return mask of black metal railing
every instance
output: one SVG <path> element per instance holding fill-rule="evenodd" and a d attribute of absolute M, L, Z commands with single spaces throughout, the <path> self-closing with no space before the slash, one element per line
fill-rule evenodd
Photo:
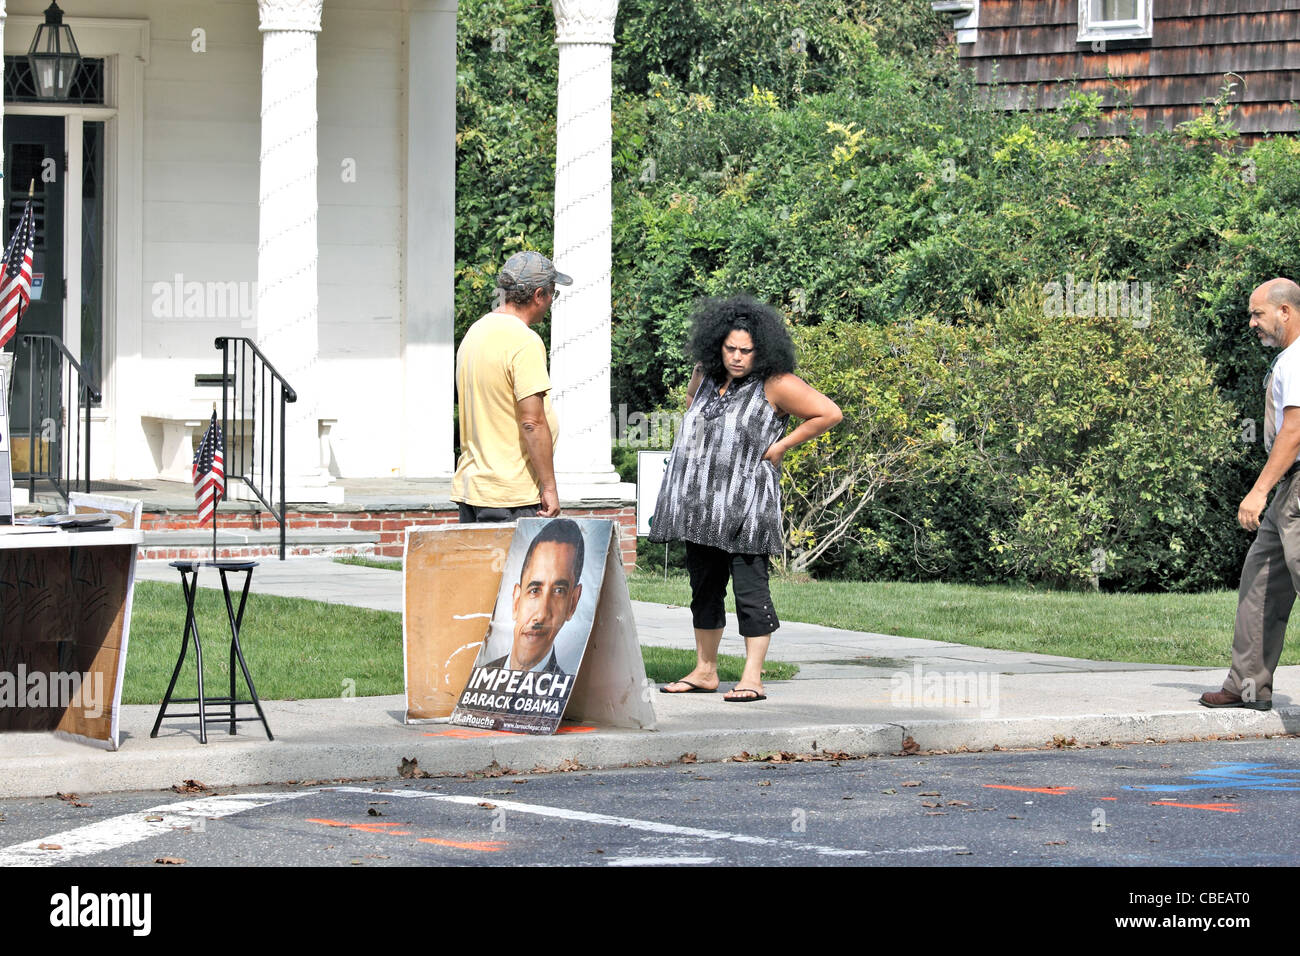
<path fill-rule="evenodd" d="M 285 404 L 296 402 L 296 393 L 249 338 L 217 337 L 214 346 L 222 352 L 222 379 L 221 424 L 226 447 L 224 457 L 227 481 L 242 480 L 280 526 L 279 558 L 284 561 L 286 554 Z M 278 508 L 270 502 L 278 490 Z"/>
<path fill-rule="evenodd" d="M 67 507 L 70 491 L 90 491 L 91 443 L 91 408 L 103 399 L 98 385 L 67 349 L 58 336 L 32 333 L 20 336 L 27 363 L 26 389 L 28 454 L 25 471 L 14 471 L 13 478 L 17 481 L 27 480 L 31 500 L 35 500 L 37 481 L 48 481 Z M 20 352 L 15 358 L 15 369 L 22 364 Z M 68 399 L 75 393 L 75 411 Z"/>

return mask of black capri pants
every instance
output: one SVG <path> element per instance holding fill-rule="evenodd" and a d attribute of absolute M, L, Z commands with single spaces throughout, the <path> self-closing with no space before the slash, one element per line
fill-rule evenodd
<path fill-rule="evenodd" d="M 691 609 L 694 627 L 702 630 L 721 629 L 725 624 L 724 598 L 729 577 L 735 599 L 740 633 L 744 638 L 770 634 L 781 626 L 773 608 L 769 588 L 769 560 L 766 554 L 733 554 L 716 548 L 687 542 L 687 565 L 692 591 Z"/>

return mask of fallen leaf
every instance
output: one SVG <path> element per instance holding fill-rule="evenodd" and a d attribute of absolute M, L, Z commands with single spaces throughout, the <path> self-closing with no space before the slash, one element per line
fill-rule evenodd
<path fill-rule="evenodd" d="M 377 817 L 383 815 L 380 811 L 373 807 L 367 807 L 367 815 Z"/>
<path fill-rule="evenodd" d="M 93 805 L 88 803 L 83 802 L 75 801 L 69 804 L 74 807 L 83 808 L 89 808 Z"/>
<path fill-rule="evenodd" d="M 920 806 L 927 808 L 936 808 L 940 806 L 940 804 L 935 802 L 925 801 Z"/>
<path fill-rule="evenodd" d="M 770 780 L 759 781 L 758 786 L 763 787 L 770 787 L 772 784 Z"/>
<path fill-rule="evenodd" d="M 697 755 L 693 752 L 683 753 L 679 759 L 682 764 L 690 764 L 697 763 Z"/>
<path fill-rule="evenodd" d="M 581 769 L 581 766 L 577 760 L 573 758 L 565 758 L 556 768 L 557 771 L 564 772 L 569 772 Z"/>
<path fill-rule="evenodd" d="M 187 860 L 183 858 L 165 856 L 157 858 L 153 862 L 157 864 L 174 865 L 186 864 Z"/>
<path fill-rule="evenodd" d="M 144 818 L 146 822 L 161 822 L 165 819 L 163 816 L 155 814 L 147 816 Z"/>
<path fill-rule="evenodd" d="M 512 779 L 511 783 L 518 784 L 523 784 L 529 781 L 525 778 L 515 778 L 517 779 Z"/>
<path fill-rule="evenodd" d="M 496 790 L 489 790 L 484 792 L 484 796 L 497 795 L 508 795 L 516 792 L 512 789 L 500 789 Z"/>
<path fill-rule="evenodd" d="M 973 851 L 956 851 L 955 855 L 973 855 Z"/>
<path fill-rule="evenodd" d="M 902 752 L 906 754 L 915 754 L 920 750 L 920 746 L 910 735 L 904 738 L 902 745 Z"/>
<path fill-rule="evenodd" d="M 426 778 L 431 775 L 420 769 L 417 758 L 405 758 L 403 757 L 398 768 L 398 773 L 401 778 L 408 779 L 419 779 Z"/>
<path fill-rule="evenodd" d="M 891 788 L 880 791 L 883 794 L 889 795 L 893 795 L 897 793 L 896 789 Z"/>
<path fill-rule="evenodd" d="M 947 815 L 947 811 L 936 811 L 927 811 L 924 815 L 928 816 Z"/>
<path fill-rule="evenodd" d="M 367 854 L 367 858 L 378 859 L 389 859 L 389 855 L 375 854 Z"/>
<path fill-rule="evenodd" d="M 492 803 L 484 801 L 477 804 L 478 807 L 489 809 L 496 809 L 496 805 Z"/>
<path fill-rule="evenodd" d="M 918 787 L 922 785 L 922 781 L 905 781 L 900 784 L 900 786 L 909 788 Z"/>
<path fill-rule="evenodd" d="M 703 776 L 695 776 L 693 779 L 697 781 L 710 781 L 714 778 Z"/>
<path fill-rule="evenodd" d="M 55 797 L 64 801 L 69 801 L 69 802 L 77 800 L 77 794 L 73 793 L 68 793 L 56 792 Z"/>
<path fill-rule="evenodd" d="M 213 789 L 199 781 L 192 779 L 185 779 L 182 784 L 174 785 L 170 788 L 175 792 L 180 793 L 190 793 L 205 792 Z"/>
<path fill-rule="evenodd" d="M 957 800 L 951 800 L 946 802 L 946 806 L 966 807 L 970 806 L 969 803 Z"/>
<path fill-rule="evenodd" d="M 1042 845 L 1049 846 L 1055 846 L 1066 845 L 1067 841 L 1062 840 L 1060 841 L 1047 841 Z"/>
<path fill-rule="evenodd" d="M 1005 818 L 1015 820 L 1021 819 L 1022 818 L 1016 815 L 1009 815 Z"/>
<path fill-rule="evenodd" d="M 922 796 L 941 796 L 941 793 L 937 791 L 926 791 L 919 794 Z"/>
<path fill-rule="evenodd" d="M 62 846 L 58 844 L 48 843 L 40 843 L 37 849 L 44 850 L 63 850 Z"/>

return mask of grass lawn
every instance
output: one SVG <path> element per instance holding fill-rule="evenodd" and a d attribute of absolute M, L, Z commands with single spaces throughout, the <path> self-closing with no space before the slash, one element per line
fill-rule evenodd
<path fill-rule="evenodd" d="M 774 576 L 771 590 L 779 617 L 854 630 L 947 641 L 976 646 L 1103 660 L 1226 667 L 1229 661 L 1237 593 L 1224 591 L 1196 594 L 1107 594 L 1034 590 L 1001 586 L 974 586 L 932 583 L 800 581 Z M 628 576 L 633 599 L 672 604 L 689 603 L 689 585 L 685 577 L 639 572 Z M 1292 643 L 1285 648 L 1282 664 L 1300 663 L 1300 650 Z"/>
<path fill-rule="evenodd" d="M 404 692 L 400 614 L 304 600 L 250 594 L 240 641 L 260 698 L 295 699 L 398 694 Z M 184 602 L 179 583 L 136 582 L 123 703 L 156 704 L 161 701 L 178 654 L 184 617 Z M 212 696 L 222 696 L 229 680 L 229 627 L 220 590 L 199 589 L 196 602 L 199 631 L 203 643 L 205 690 Z M 648 678 L 660 684 L 687 674 L 694 663 L 694 652 L 655 647 L 642 648 Z M 191 647 L 178 682 L 176 696 L 195 697 L 194 655 Z M 722 681 L 738 680 L 744 659 L 723 654 L 719 659 Z M 764 677 L 787 680 L 798 670 L 794 665 L 770 663 Z M 236 686 L 244 697 L 242 674 Z"/>

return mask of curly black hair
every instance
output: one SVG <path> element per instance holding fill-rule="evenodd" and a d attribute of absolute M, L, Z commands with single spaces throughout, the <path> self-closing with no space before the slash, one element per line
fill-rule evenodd
<path fill-rule="evenodd" d="M 701 302 L 693 315 L 688 351 L 702 365 L 704 372 L 718 382 L 725 381 L 728 376 L 721 355 L 722 343 L 732 330 L 743 330 L 751 336 L 755 349 L 752 375 L 764 379 L 777 374 L 792 372 L 796 365 L 794 346 L 781 313 L 747 295 L 743 294 L 724 299 L 708 299 Z"/>

